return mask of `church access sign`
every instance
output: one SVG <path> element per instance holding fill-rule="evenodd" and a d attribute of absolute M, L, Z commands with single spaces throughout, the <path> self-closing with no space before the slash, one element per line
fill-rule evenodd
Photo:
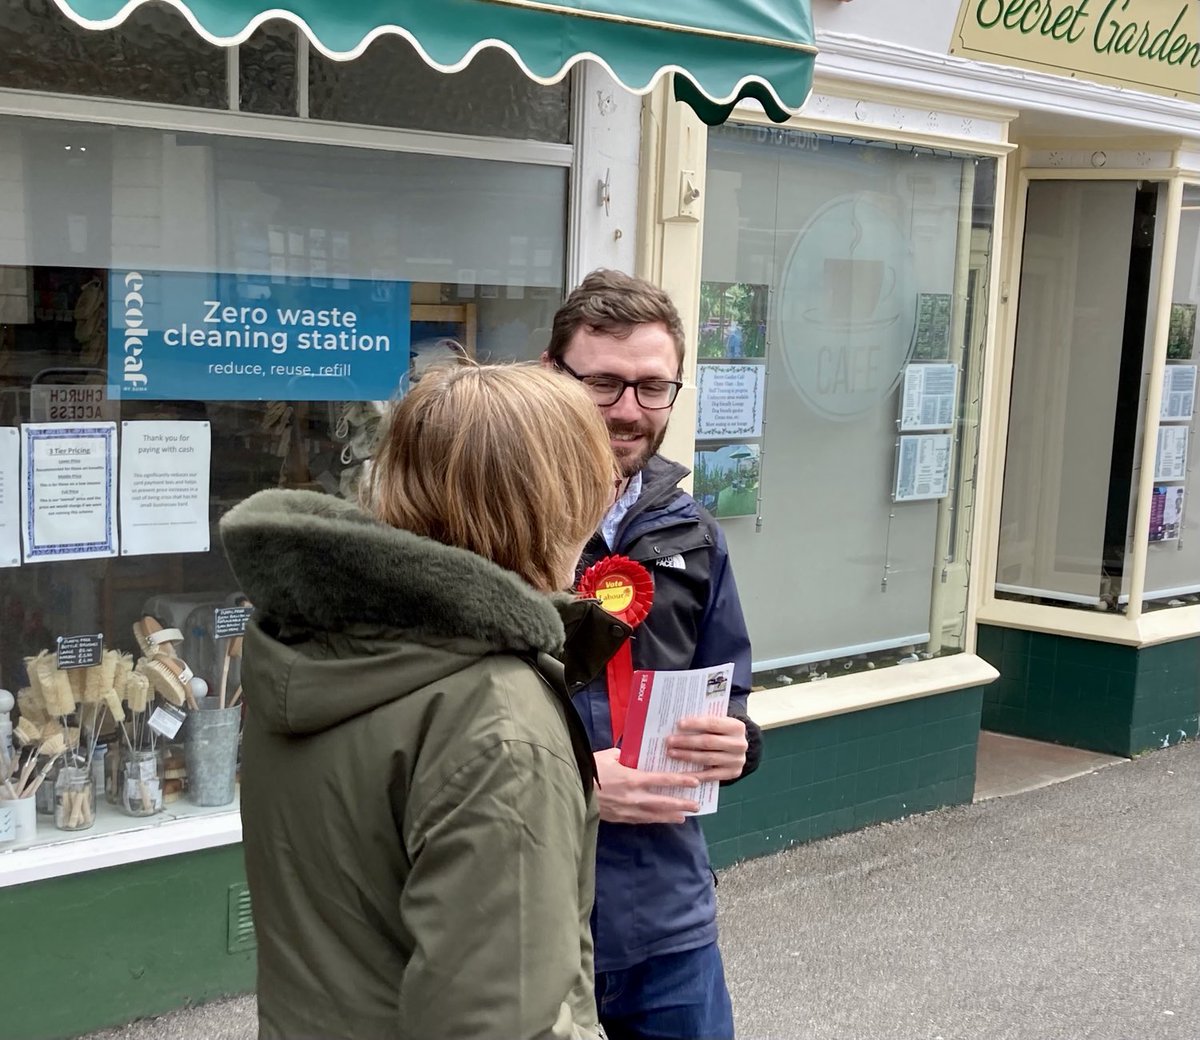
<path fill-rule="evenodd" d="M 951 53 L 966 57 L 1175 96 L 1200 103 L 1200 5 L 1194 0 L 964 0 L 951 44 Z"/>

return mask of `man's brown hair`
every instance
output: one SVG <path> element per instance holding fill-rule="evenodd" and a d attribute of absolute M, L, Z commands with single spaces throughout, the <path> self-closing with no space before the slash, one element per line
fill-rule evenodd
<path fill-rule="evenodd" d="M 589 274 L 571 293 L 555 315 L 546 356 L 552 362 L 562 358 L 571 340 L 580 328 L 625 339 L 637 326 L 658 323 L 665 325 L 676 346 L 680 372 L 683 365 L 685 346 L 683 326 L 675 305 L 664 291 L 646 280 L 608 269 L 597 269 Z"/>
<path fill-rule="evenodd" d="M 513 572 L 540 591 L 553 592 L 570 580 L 578 552 L 594 531 L 613 500 L 616 469 L 607 431 L 600 413 L 581 385 L 541 366 L 442 364 L 429 369 L 392 411 L 372 468 L 364 503 L 383 522 L 475 553 Z"/>

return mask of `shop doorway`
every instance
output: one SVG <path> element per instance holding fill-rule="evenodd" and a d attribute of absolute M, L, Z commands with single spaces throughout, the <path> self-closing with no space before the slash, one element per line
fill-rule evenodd
<path fill-rule="evenodd" d="M 1151 352 L 1150 302 L 1156 295 L 1161 264 L 1160 214 L 1165 206 L 1165 184 L 1136 180 L 1034 179 L 1027 186 L 996 591 L 1000 597 L 1120 612 L 1128 599 L 1137 461 L 1141 452 L 1142 405 Z"/>

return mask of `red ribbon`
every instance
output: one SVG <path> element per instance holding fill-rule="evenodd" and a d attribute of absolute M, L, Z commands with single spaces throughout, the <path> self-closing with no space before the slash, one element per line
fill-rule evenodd
<path fill-rule="evenodd" d="M 581 597 L 598 599 L 603 608 L 633 628 L 637 627 L 649 613 L 653 600 L 653 579 L 645 567 L 623 556 L 609 556 L 589 567 L 580 578 L 577 591 Z M 633 680 L 631 644 L 628 637 L 608 663 L 606 673 L 612 730 L 613 746 L 618 746 L 623 734 Z"/>

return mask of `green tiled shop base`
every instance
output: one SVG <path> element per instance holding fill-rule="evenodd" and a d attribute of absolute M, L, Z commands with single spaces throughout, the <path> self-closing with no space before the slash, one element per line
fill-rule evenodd
<path fill-rule="evenodd" d="M 57 1040 L 254 988 L 254 951 L 247 934 L 249 910 L 239 898 L 245 879 L 240 844 L 13 887 L 3 892 L 4 930 L 12 946 L 0 990 L 0 1040 Z M 752 778 L 722 790 L 720 811 L 704 821 L 715 867 L 774 851 L 789 845 L 950 804 L 969 802 L 973 793 L 982 690 L 972 689 L 898 703 L 768 731 L 764 764 Z"/>
<path fill-rule="evenodd" d="M 1196 737 L 1200 726 L 1200 638 L 1191 638 L 1144 648 L 1139 648 L 993 626 L 980 626 L 977 653 L 1000 671 L 1000 677 L 984 694 L 983 727 L 990 730 L 1126 756 Z"/>
<path fill-rule="evenodd" d="M 877 707 L 766 731 L 764 765 L 750 777 L 721 791 L 719 812 L 703 821 L 714 866 L 720 868 L 740 860 L 780 850 L 788 846 L 947 805 L 972 801 L 983 689 L 974 688 Z"/>
<path fill-rule="evenodd" d="M 254 950 L 231 952 L 230 888 L 245 883 L 241 846 L 235 845 L 6 888 L 0 896 L 6 952 L 0 995 L 0 1040 L 57 1040 L 234 993 L 250 992 L 254 985 Z"/>

